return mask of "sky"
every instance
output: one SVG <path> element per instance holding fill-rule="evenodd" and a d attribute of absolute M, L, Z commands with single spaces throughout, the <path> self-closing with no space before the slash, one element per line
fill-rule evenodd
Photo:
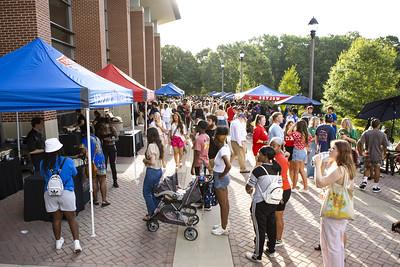
<path fill-rule="evenodd" d="M 182 19 L 158 26 L 161 37 L 161 45 L 172 44 L 195 53 L 207 48 L 215 49 L 218 45 L 248 39 L 265 34 L 278 35 L 287 34 L 300 35 L 304 36 L 309 34 L 308 23 L 313 16 L 318 20 L 317 36 L 325 36 L 332 34 L 345 34 L 351 31 L 357 31 L 364 37 L 372 38 L 389 35 L 394 35 L 400 37 L 400 0 L 273 0 L 176 0 Z"/>

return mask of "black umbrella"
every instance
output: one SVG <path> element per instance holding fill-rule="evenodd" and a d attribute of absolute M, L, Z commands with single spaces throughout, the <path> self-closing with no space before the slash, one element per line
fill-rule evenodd
<path fill-rule="evenodd" d="M 364 119 L 368 119 L 372 117 L 376 118 L 383 122 L 393 120 L 392 129 L 392 135 L 393 137 L 393 132 L 395 120 L 400 118 L 400 95 L 398 96 L 389 98 L 372 102 L 365 105 L 364 107 L 358 115 L 357 118 Z"/>

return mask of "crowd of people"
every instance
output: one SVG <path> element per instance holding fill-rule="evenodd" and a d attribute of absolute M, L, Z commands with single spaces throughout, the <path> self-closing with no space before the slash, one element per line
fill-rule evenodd
<path fill-rule="evenodd" d="M 322 251 L 324 266 L 344 266 L 345 258 L 345 230 L 348 221 L 354 217 L 353 200 L 352 200 L 356 167 L 362 164 L 363 179 L 358 188 L 366 191 L 369 179 L 373 179 L 372 192 L 381 192 L 379 183 L 380 169 L 390 139 L 381 129 L 379 119 L 371 119 L 361 137 L 349 118 L 343 118 L 339 124 L 333 107 L 328 107 L 325 114 L 321 110 L 315 111 L 313 106 L 308 106 L 300 116 L 297 107 L 287 107 L 283 110 L 256 102 L 230 101 L 223 101 L 205 97 L 190 97 L 182 101 L 170 99 L 153 103 L 148 110 L 149 132 L 153 132 L 152 127 L 156 128 L 160 141 L 155 153 L 149 142 L 144 161 L 148 168 L 154 168 L 147 163 L 154 158 L 164 162 L 164 152 L 173 151 L 176 169 L 181 168 L 183 155 L 189 148 L 194 150 L 191 171 L 192 175 L 200 175 L 200 171 L 206 171 L 215 178 L 214 190 L 220 207 L 221 223 L 210 230 L 213 235 L 229 235 L 229 207 L 228 188 L 232 163 L 237 160 L 241 175 L 250 172 L 245 189 L 254 198 L 250 209 L 255 231 L 255 250 L 245 255 L 252 262 L 260 262 L 263 254 L 273 258 L 276 254 L 275 247 L 284 245 L 283 237 L 284 227 L 283 213 L 292 193 L 309 194 L 309 181 L 313 181 L 317 187 L 324 189 L 325 195 L 321 211 L 321 231 L 320 246 L 315 248 Z M 279 186 L 282 190 L 282 196 L 279 203 L 268 202 L 266 196 L 277 183 L 276 177 L 280 177 Z M 161 178 L 162 172 L 153 173 L 147 171 L 144 182 L 155 186 Z M 146 200 L 148 213 L 144 219 L 148 219 L 155 210 L 148 205 L 152 192 L 144 189 L 144 196 Z M 252 167 L 247 158 L 247 148 L 250 144 L 256 164 Z M 338 208 L 334 195 L 345 199 Z M 266 251 L 264 248 L 266 236 L 268 240 Z M 298 182 L 300 175 L 302 187 Z M 142 108 L 141 113 L 147 112 Z"/>
<path fill-rule="evenodd" d="M 212 235 L 229 235 L 229 204 L 228 189 L 232 164 L 237 160 L 240 172 L 247 181 L 244 190 L 253 197 L 250 210 L 255 232 L 255 249 L 245 255 L 250 261 L 259 262 L 264 254 L 271 258 L 276 256 L 276 247 L 284 245 L 284 211 L 292 193 L 309 194 L 309 182 L 314 182 L 317 187 L 324 189 L 325 195 L 321 210 L 320 246 L 315 249 L 321 249 L 324 266 L 344 266 L 346 237 L 345 232 L 348 220 L 353 219 L 354 213 L 352 197 L 357 166 L 362 165 L 363 179 L 358 189 L 366 191 L 369 179 L 373 180 L 372 192 L 380 192 L 380 168 L 391 139 L 380 128 L 381 122 L 377 119 L 370 119 L 364 132 L 360 136 L 349 118 L 343 118 L 339 124 L 333 107 L 328 107 L 325 114 L 311 106 L 305 107 L 305 111 L 300 116 L 298 108 L 292 107 L 281 108 L 255 102 L 223 101 L 207 97 L 190 97 L 186 99 L 169 99 L 152 102 L 146 111 L 144 105 L 139 105 L 136 111 L 137 124 L 147 119 L 147 144 L 143 161 L 146 167 L 143 185 L 143 196 L 148 210 L 143 220 L 148 221 L 155 214 L 159 201 L 152 192 L 160 180 L 166 167 L 166 154 L 173 154 L 176 171 L 183 167 L 185 154 L 190 148 L 194 151 L 190 171 L 195 176 L 207 173 L 213 177 L 215 195 L 220 207 L 220 223 L 211 229 Z M 36 169 L 45 179 L 45 202 L 47 211 L 53 214 L 53 227 L 57 249 L 61 249 L 64 241 L 61 235 L 61 220 L 64 214 L 67 218 L 73 235 L 76 252 L 82 251 L 79 241 L 78 225 L 74 217 L 75 201 L 73 178 L 76 174 L 76 169 L 70 159 L 61 155 L 62 144 L 56 139 L 43 140 L 40 130 L 44 121 L 34 117 L 27 142 Z M 90 141 L 92 162 L 88 163 L 93 173 L 94 205 L 100 205 L 98 195 L 100 191 L 102 208 L 108 206 L 106 176 L 107 162 L 110 163 L 114 187 L 118 188 L 116 165 L 116 144 L 118 134 L 110 122 L 110 116 L 103 117 L 97 111 L 92 122 Z M 86 120 L 77 109 L 77 122 L 74 126 L 82 132 L 82 150 L 78 156 L 87 158 Z M 254 159 L 253 167 L 249 160 L 247 150 L 250 145 Z M 266 236 L 268 240 L 264 250 Z M 341 200 L 338 206 L 338 195 Z"/>

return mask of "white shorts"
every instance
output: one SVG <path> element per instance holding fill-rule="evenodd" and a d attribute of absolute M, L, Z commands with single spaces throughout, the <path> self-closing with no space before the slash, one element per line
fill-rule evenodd
<path fill-rule="evenodd" d="M 65 211 L 75 211 L 76 209 L 76 200 L 74 191 L 64 190 L 62 195 L 60 196 L 50 196 L 47 191 L 44 194 L 45 208 L 48 213 L 55 212 L 58 210 Z"/>

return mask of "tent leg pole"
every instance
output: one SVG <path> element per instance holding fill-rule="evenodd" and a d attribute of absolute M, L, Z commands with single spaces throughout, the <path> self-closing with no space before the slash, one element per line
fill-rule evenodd
<path fill-rule="evenodd" d="M 144 135 L 147 136 L 147 122 L 148 118 L 147 117 L 148 112 L 147 108 L 148 110 L 147 100 L 145 103 L 145 124 L 144 131 Z"/>
<path fill-rule="evenodd" d="M 94 215 L 93 191 L 93 176 L 91 164 L 92 162 L 91 151 L 91 147 L 90 136 L 91 138 L 90 131 L 90 121 L 89 117 L 90 115 L 89 108 L 86 108 L 86 117 L 87 145 L 87 153 L 88 163 L 87 161 L 88 166 L 89 176 L 90 196 L 91 216 L 91 223 L 92 233 L 91 237 L 95 237 L 96 236 L 95 232 Z"/>
<path fill-rule="evenodd" d="M 131 106 L 132 108 L 132 127 L 133 143 L 133 153 L 134 169 L 134 178 L 136 178 L 136 148 L 135 131 L 135 123 L 134 108 L 134 104 L 133 102 Z"/>
<path fill-rule="evenodd" d="M 21 159 L 21 155 L 20 138 L 20 131 L 19 118 L 19 114 L 20 113 L 16 112 L 16 121 L 17 137 L 17 146 L 18 154 L 18 158 Z"/>

